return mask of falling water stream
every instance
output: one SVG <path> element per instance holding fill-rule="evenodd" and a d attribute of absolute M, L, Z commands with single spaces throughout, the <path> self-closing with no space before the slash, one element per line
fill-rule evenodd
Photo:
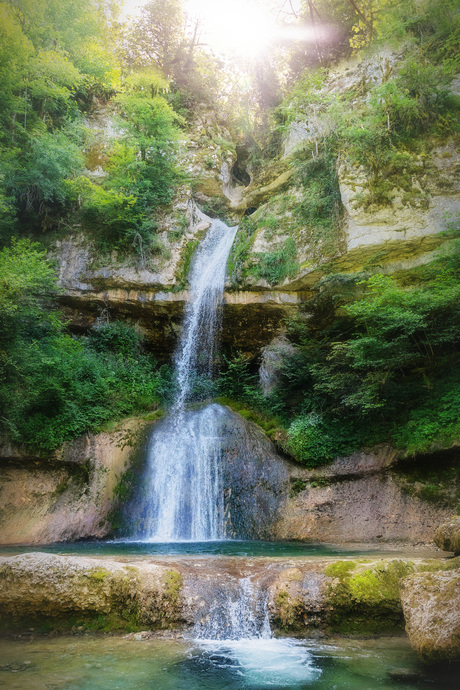
<path fill-rule="evenodd" d="M 148 479 L 147 540 L 162 542 L 189 540 L 200 542 L 225 538 L 224 507 L 221 468 L 221 443 L 219 435 L 219 418 L 224 412 L 219 405 L 212 404 L 196 409 L 188 409 L 188 404 L 194 401 L 197 387 L 211 383 L 221 323 L 221 310 L 227 261 L 237 228 L 229 228 L 222 221 L 214 220 L 195 255 L 189 277 L 190 291 L 181 335 L 174 360 L 177 382 L 177 392 L 170 413 L 153 431 L 148 450 Z M 310 652 L 293 640 L 274 640 L 271 634 L 266 591 L 254 584 L 250 577 L 237 577 L 213 582 L 203 608 L 198 612 L 191 636 L 201 647 L 203 655 L 212 666 L 237 668 L 249 685 L 266 683 L 282 685 L 308 681 L 320 674 L 312 665 Z"/>
<path fill-rule="evenodd" d="M 322 643 L 273 638 L 270 628 L 267 588 L 256 574 L 234 573 L 231 568 L 226 573 L 217 569 L 206 585 L 202 577 L 197 597 L 200 601 L 190 637 L 184 640 L 149 640 L 142 642 L 125 638 L 31 638 L 29 642 L 7 640 L 1 645 L 0 684 L 12 689 L 64 687 L 79 690 L 148 688 L 157 687 L 166 690 L 242 690 L 274 687 L 319 690 L 352 688 L 356 690 L 408 690 L 412 687 L 457 687 L 453 676 L 441 679 L 424 676 L 406 640 Z M 219 333 L 226 262 L 237 229 L 214 220 L 195 256 L 190 275 L 190 295 L 181 336 L 175 357 L 178 388 L 170 414 L 156 426 L 149 445 L 147 488 L 150 496 L 145 541 L 139 548 L 169 548 L 167 554 L 188 542 L 187 548 L 203 557 L 203 544 L 210 540 L 225 539 L 225 534 L 219 422 L 223 409 L 215 403 L 191 410 L 187 405 L 194 400 L 196 387 L 211 382 Z M 127 548 L 126 543 L 111 546 Z"/>
<path fill-rule="evenodd" d="M 196 384 L 205 385 L 212 380 L 216 351 L 221 323 L 221 309 L 227 260 L 238 227 L 229 228 L 222 221 L 214 220 L 196 252 L 189 275 L 190 289 L 181 335 L 174 360 L 177 382 L 177 391 L 170 414 L 157 427 L 151 439 L 148 454 L 148 479 L 149 501 L 146 520 L 148 540 L 163 541 L 191 540 L 202 541 L 224 538 L 223 494 L 219 461 L 220 449 L 218 431 L 219 405 L 210 405 L 198 410 L 187 410 L 186 404 L 193 401 Z"/>

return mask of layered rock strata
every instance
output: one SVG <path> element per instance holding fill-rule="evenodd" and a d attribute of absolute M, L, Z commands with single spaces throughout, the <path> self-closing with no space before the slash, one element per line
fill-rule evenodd
<path fill-rule="evenodd" d="M 226 615 L 233 615 L 226 603 L 236 601 L 242 582 L 249 583 L 251 595 L 247 602 L 248 608 L 257 605 L 252 614 L 263 617 L 268 613 L 272 631 L 311 637 L 331 633 L 376 634 L 401 632 L 404 626 L 403 609 L 408 633 L 413 646 L 425 660 L 456 659 L 459 654 L 459 560 L 399 558 L 344 560 L 329 558 L 230 558 L 222 557 L 202 559 L 186 558 L 141 559 L 127 556 L 123 560 L 64 556 L 40 553 L 29 554 L 0 559 L 0 601 L 2 613 L 1 625 L 4 631 L 20 630 L 32 622 L 36 631 L 45 620 L 48 630 L 90 629 L 119 630 L 153 630 L 180 626 L 183 631 L 207 622 L 218 601 L 222 601 L 219 611 L 222 627 L 226 625 Z"/>

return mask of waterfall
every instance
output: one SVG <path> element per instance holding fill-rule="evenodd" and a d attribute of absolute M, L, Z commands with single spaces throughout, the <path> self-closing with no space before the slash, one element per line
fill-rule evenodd
<path fill-rule="evenodd" d="M 250 576 L 241 578 L 233 578 L 214 584 L 209 605 L 199 612 L 193 630 L 193 638 L 198 639 L 216 640 L 267 639 L 271 638 L 267 599 L 267 592 L 255 587 Z"/>
<path fill-rule="evenodd" d="M 229 574 L 220 577 L 216 572 L 216 577 L 203 586 L 202 581 L 200 595 L 204 598 L 197 612 L 194 626 L 190 636 L 200 648 L 201 668 L 216 668 L 239 680 L 238 687 L 252 688 L 281 687 L 286 688 L 305 687 L 318 679 L 322 671 L 315 666 L 311 653 L 300 640 L 273 638 L 270 630 L 267 588 L 258 580 L 257 575 L 240 577 Z"/>
<path fill-rule="evenodd" d="M 193 401 L 196 388 L 206 386 L 212 379 L 221 321 L 221 310 L 227 261 L 237 228 L 230 228 L 220 221 L 215 219 L 195 255 L 189 276 L 190 291 L 180 338 L 174 359 L 177 382 L 177 391 L 170 413 L 156 428 L 151 438 L 148 451 L 148 483 L 149 501 L 146 518 L 147 539 L 162 541 L 181 540 L 201 541 L 225 538 L 223 495 L 220 466 L 220 446 L 217 421 L 222 413 L 218 405 L 210 405 L 198 410 L 187 410 L 187 403 Z"/>

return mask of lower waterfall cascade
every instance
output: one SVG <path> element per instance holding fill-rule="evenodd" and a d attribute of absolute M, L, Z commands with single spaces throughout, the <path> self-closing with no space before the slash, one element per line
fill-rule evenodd
<path fill-rule="evenodd" d="M 270 626 L 268 604 L 268 592 L 250 576 L 233 577 L 215 581 L 211 587 L 209 601 L 198 611 L 195 624 L 190 635 L 191 639 L 200 645 L 205 660 L 212 666 L 238 673 L 243 678 L 246 687 L 284 687 L 303 686 L 310 683 L 321 675 L 321 670 L 316 666 L 308 649 L 300 642 L 291 638 L 277 639 L 273 637 Z"/>
<path fill-rule="evenodd" d="M 190 299 L 186 308 L 183 328 L 174 360 L 178 384 L 178 389 L 170 414 L 155 427 L 148 449 L 148 474 L 147 489 L 149 496 L 146 539 L 154 541 L 190 540 L 195 541 L 225 539 L 225 532 L 222 475 L 220 464 L 219 418 L 224 409 L 213 403 L 196 410 L 187 409 L 187 403 L 193 400 L 194 382 L 198 375 L 210 381 L 213 373 L 215 353 L 219 335 L 226 263 L 237 228 L 229 228 L 220 221 L 213 221 L 195 256 L 190 273 Z M 194 640 L 205 646 L 211 662 L 216 654 L 231 665 L 239 665 L 247 683 L 278 682 L 282 683 L 304 681 L 318 674 L 311 665 L 309 653 L 292 641 L 272 639 L 266 591 L 255 585 L 250 577 L 236 577 L 213 586 L 207 610 L 198 613 L 191 635 Z"/>

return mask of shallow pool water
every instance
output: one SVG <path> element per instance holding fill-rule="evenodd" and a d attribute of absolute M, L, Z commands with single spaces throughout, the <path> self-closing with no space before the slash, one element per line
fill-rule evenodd
<path fill-rule="evenodd" d="M 189 541 L 176 542 L 136 541 L 120 540 L 118 541 L 88 541 L 42 545 L 0 547 L 0 555 L 6 555 L 37 551 L 79 556 L 140 556 L 220 556 L 263 557 L 342 557 L 374 556 L 439 557 L 439 552 L 427 549 L 418 549 L 405 546 L 372 544 L 340 545 L 297 542 L 275 542 L 234 540 L 195 542 Z"/>
<path fill-rule="evenodd" d="M 0 687 L 16 690 L 27 688 L 38 690 L 233 690 L 272 688 L 283 688 L 321 690 L 410 690 L 418 689 L 449 690 L 458 687 L 453 668 L 441 674 L 424 670 L 405 638 L 351 641 L 343 639 L 321 643 L 307 643 L 289 639 L 245 640 L 234 642 L 172 640 L 158 639 L 143 640 L 97 636 L 44 638 L 26 641 L 16 640 L 0 641 Z"/>

